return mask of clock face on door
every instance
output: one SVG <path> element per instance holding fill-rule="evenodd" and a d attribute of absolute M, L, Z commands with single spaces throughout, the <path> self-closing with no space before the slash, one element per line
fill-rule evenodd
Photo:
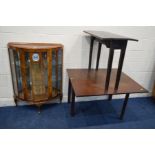
<path fill-rule="evenodd" d="M 32 60 L 36 62 L 37 61 L 39 61 L 39 54 L 38 53 L 34 53 L 32 56 Z"/>

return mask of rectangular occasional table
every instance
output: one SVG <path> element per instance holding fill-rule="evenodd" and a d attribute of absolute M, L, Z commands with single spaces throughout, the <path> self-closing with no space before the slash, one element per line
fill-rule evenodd
<path fill-rule="evenodd" d="M 125 98 L 123 106 L 120 117 L 120 119 L 123 119 L 129 96 L 129 94 L 138 93 L 147 93 L 148 91 L 131 78 L 129 76 L 122 72 L 122 68 L 126 49 L 127 43 L 128 40 L 135 41 L 139 41 L 137 40 L 106 32 L 100 31 L 83 31 L 90 35 L 91 42 L 90 47 L 89 62 L 88 69 L 67 69 L 69 79 L 68 90 L 68 103 L 71 103 L 71 115 L 74 116 L 75 114 L 75 97 L 97 96 L 105 95 L 109 95 L 109 100 L 113 99 L 112 98 L 112 95 L 125 94 Z M 107 69 L 99 69 L 99 64 L 101 49 L 103 43 L 106 47 L 110 49 L 109 52 L 109 56 Z M 95 69 L 91 69 L 91 65 L 94 39 L 98 42 L 98 51 L 97 56 L 96 67 Z M 118 66 L 118 69 L 112 69 L 112 64 L 114 52 L 115 49 L 121 49 L 119 62 Z"/>

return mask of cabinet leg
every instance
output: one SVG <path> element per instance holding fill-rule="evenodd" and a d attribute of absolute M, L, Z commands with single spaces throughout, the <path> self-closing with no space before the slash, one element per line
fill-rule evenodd
<path fill-rule="evenodd" d="M 71 107 L 71 111 L 70 112 L 71 116 L 74 116 L 75 114 L 75 93 L 73 89 L 72 91 L 72 98 Z"/>
<path fill-rule="evenodd" d="M 39 105 L 38 108 L 38 114 L 42 113 L 41 112 L 41 105 Z"/>
<path fill-rule="evenodd" d="M 129 93 L 127 93 L 125 97 L 124 103 L 122 109 L 120 117 L 120 118 L 122 121 L 125 113 L 125 112 L 128 101 L 129 97 Z"/>

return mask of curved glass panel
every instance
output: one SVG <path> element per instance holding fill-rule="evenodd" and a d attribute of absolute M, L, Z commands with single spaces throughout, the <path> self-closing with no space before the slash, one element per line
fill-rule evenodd
<path fill-rule="evenodd" d="M 15 96 L 19 96 L 18 95 L 17 80 L 16 75 L 15 65 L 13 53 L 13 50 L 11 49 L 7 49 L 9 50 L 9 54 L 10 64 L 12 76 L 13 87 L 15 95 Z"/>
<path fill-rule="evenodd" d="M 15 51 L 13 52 L 14 54 L 15 68 L 16 72 L 17 84 L 19 96 L 21 98 L 23 98 L 23 94 L 22 81 L 21 69 L 20 62 L 20 52 L 19 51 Z"/>
<path fill-rule="evenodd" d="M 58 90 L 61 91 L 62 87 L 62 49 L 59 49 L 58 52 Z"/>

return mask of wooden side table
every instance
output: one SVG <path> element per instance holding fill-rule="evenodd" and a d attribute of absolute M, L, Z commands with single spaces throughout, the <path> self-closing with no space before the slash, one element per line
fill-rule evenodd
<path fill-rule="evenodd" d="M 75 114 L 75 97 L 93 96 L 108 95 L 109 95 L 109 100 L 111 100 L 113 95 L 121 94 L 125 94 L 125 98 L 123 106 L 120 117 L 120 119 L 124 119 L 123 118 L 129 97 L 130 94 L 137 93 L 147 93 L 147 90 L 140 85 L 126 74 L 122 72 L 122 68 L 126 50 L 128 40 L 129 41 L 138 41 L 138 40 L 114 34 L 108 32 L 98 31 L 83 31 L 86 33 L 90 35 L 91 43 L 90 42 L 90 47 L 89 62 L 88 69 L 69 69 L 67 70 L 69 79 L 68 90 L 68 103 L 72 102 L 71 103 L 71 115 L 74 116 Z M 101 46 L 104 44 L 108 49 L 109 47 L 109 57 L 107 67 L 107 69 L 98 69 L 100 57 L 101 50 Z M 95 39 L 98 43 L 98 51 L 96 65 L 96 69 L 91 69 L 93 46 Z M 114 53 L 115 48 L 116 49 L 121 49 L 119 62 L 118 66 L 118 69 L 112 69 L 112 65 Z"/>

